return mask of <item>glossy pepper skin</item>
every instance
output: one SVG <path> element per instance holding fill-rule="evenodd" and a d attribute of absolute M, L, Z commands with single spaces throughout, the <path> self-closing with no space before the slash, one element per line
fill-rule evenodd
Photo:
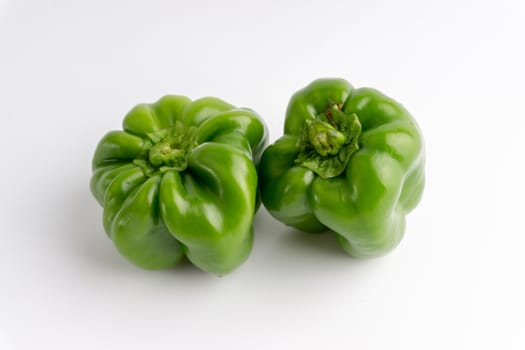
<path fill-rule="evenodd" d="M 122 131 L 112 131 L 105 135 L 97 146 L 92 163 L 91 192 L 104 209 L 103 218 L 104 229 L 122 255 L 137 265 L 147 269 L 160 269 L 174 266 L 185 256 L 200 269 L 219 275 L 227 274 L 245 261 L 251 251 L 253 236 L 252 221 L 256 208 L 257 180 L 256 166 L 267 142 L 267 129 L 260 117 L 252 110 L 235 107 L 221 100 L 210 97 L 193 101 L 183 96 L 170 95 L 163 97 L 154 103 L 137 105 L 124 118 Z"/>
<path fill-rule="evenodd" d="M 271 215 L 285 224 L 307 232 L 334 231 L 343 249 L 355 257 L 374 257 L 387 253 L 398 245 L 404 233 L 406 216 L 420 201 L 424 185 L 424 146 L 420 131 L 415 121 L 405 108 L 395 101 L 376 90 L 368 88 L 354 89 L 347 81 L 340 79 L 319 79 L 293 95 L 287 109 L 283 136 L 265 150 L 261 160 L 259 176 L 263 203 Z"/>

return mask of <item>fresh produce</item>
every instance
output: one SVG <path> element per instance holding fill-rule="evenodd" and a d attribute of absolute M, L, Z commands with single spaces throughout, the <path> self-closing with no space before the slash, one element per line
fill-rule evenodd
<path fill-rule="evenodd" d="M 259 174 L 262 200 L 269 213 L 282 222 L 303 231 L 312 232 L 334 231 L 341 245 L 350 255 L 357 257 L 372 257 L 384 254 L 397 246 L 403 236 L 405 228 L 405 217 L 420 201 L 424 185 L 424 147 L 421 133 L 414 119 L 403 106 L 376 90 L 368 88 L 354 89 L 350 83 L 341 79 L 319 79 L 294 94 L 289 103 L 284 124 L 284 135 L 266 149 L 262 157 Z"/>
<path fill-rule="evenodd" d="M 120 253 L 136 265 L 149 269 L 159 269 L 174 266 L 185 256 L 200 269 L 219 275 L 226 274 L 240 265 L 250 254 L 253 237 L 252 221 L 256 208 L 257 180 L 256 165 L 267 142 L 267 130 L 261 118 L 252 110 L 233 106 L 219 99 L 210 97 L 192 101 L 185 96 L 164 96 L 154 104 L 141 104 L 133 108 L 124 118 L 122 131 L 111 131 L 103 137 L 95 151 L 92 163 L 91 191 L 103 208 L 103 227 Z"/>

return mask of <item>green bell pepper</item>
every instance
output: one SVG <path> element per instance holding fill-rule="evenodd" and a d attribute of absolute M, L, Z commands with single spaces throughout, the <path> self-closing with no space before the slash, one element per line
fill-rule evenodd
<path fill-rule="evenodd" d="M 405 217 L 420 201 L 424 185 L 424 146 L 420 131 L 413 118 L 400 104 L 376 90 L 368 88 L 354 89 L 347 81 L 340 79 L 319 79 L 293 95 L 287 109 L 283 136 L 265 150 L 261 160 L 259 175 L 262 200 L 269 213 L 282 222 L 303 231 L 312 232 L 334 231 L 341 245 L 350 255 L 357 257 L 372 257 L 381 255 L 395 248 L 403 237 L 405 226 Z"/>
<path fill-rule="evenodd" d="M 100 140 L 93 157 L 91 187 L 92 194 L 104 208 L 103 221 L 104 229 L 122 255 L 137 265 L 149 269 L 167 268 L 175 265 L 185 256 L 200 269 L 219 275 L 227 274 L 245 261 L 251 250 L 253 238 L 252 220 L 256 210 L 257 182 L 256 166 L 267 142 L 267 129 L 260 117 L 252 110 L 235 107 L 221 100 L 210 97 L 192 101 L 183 96 L 164 96 L 155 103 L 137 105 L 124 118 L 122 131 L 111 131 Z"/>

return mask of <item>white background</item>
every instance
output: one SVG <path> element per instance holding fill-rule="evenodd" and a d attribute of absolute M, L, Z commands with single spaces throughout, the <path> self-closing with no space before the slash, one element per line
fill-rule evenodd
<path fill-rule="evenodd" d="M 525 14 L 523 1 L 259 1 L 4 1 L 0 1 L 0 218 L 0 348 L 13 349 L 321 349 L 525 349 L 525 267 L 524 190 Z M 250 259 L 236 271 L 222 278 L 206 274 L 187 264 L 173 270 L 156 272 L 139 270 L 120 257 L 104 233 L 101 222 L 102 210 L 89 193 L 90 161 L 97 142 L 106 131 L 120 128 L 123 115 L 138 102 L 151 102 L 165 94 L 183 94 L 195 98 L 211 95 L 257 110 L 267 121 L 272 141 L 280 137 L 287 100 L 296 91 L 318 77 L 343 77 L 357 86 L 374 86 L 403 103 L 417 119 L 425 136 L 427 152 L 427 184 L 422 202 L 408 217 L 406 236 L 395 252 L 375 260 L 358 261 L 345 256 L 332 235 L 314 236 L 301 234 L 273 220 L 263 208 L 257 215 L 255 243 Z"/>

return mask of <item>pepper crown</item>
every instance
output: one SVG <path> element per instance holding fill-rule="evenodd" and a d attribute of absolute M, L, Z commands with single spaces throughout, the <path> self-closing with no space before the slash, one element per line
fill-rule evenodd
<path fill-rule="evenodd" d="M 341 104 L 333 104 L 324 112 L 312 119 L 306 120 L 304 127 L 299 138 L 299 153 L 295 161 L 295 163 L 311 170 L 323 178 L 327 179 L 340 175 L 346 168 L 352 154 L 356 152 L 359 148 L 358 141 L 361 130 L 361 125 L 356 113 L 343 113 Z"/>
<path fill-rule="evenodd" d="M 133 162 L 142 167 L 147 176 L 151 176 L 156 173 L 163 173 L 169 170 L 183 171 L 187 168 L 189 155 L 193 149 L 197 145 L 196 138 L 196 126 L 186 126 L 178 120 L 172 128 L 160 130 L 152 133 L 148 133 L 143 152 Z"/>

